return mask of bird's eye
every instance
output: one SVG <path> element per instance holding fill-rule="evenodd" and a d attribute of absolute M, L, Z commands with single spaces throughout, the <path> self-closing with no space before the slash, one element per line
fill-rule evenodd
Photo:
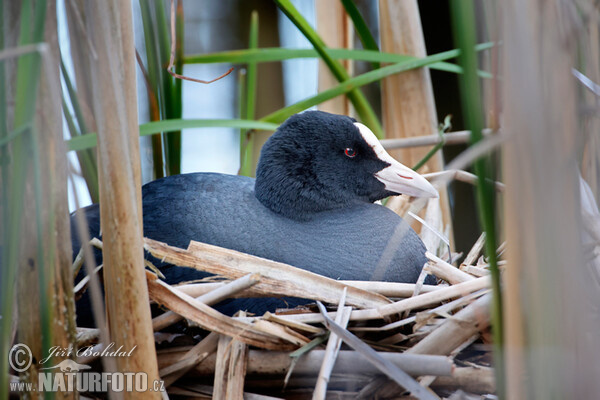
<path fill-rule="evenodd" d="M 346 148 L 344 151 L 345 155 L 350 158 L 354 158 L 355 157 L 357 153 L 355 149 L 351 148 Z"/>

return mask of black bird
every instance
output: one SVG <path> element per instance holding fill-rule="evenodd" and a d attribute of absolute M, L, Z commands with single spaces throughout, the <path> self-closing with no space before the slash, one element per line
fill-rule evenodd
<path fill-rule="evenodd" d="M 334 279 L 351 280 L 380 280 L 402 282 L 415 282 L 426 262 L 424 245 L 414 231 L 396 213 L 372 202 L 401 193 L 419 197 L 437 197 L 437 192 L 427 180 L 389 156 L 372 132 L 364 125 L 349 117 L 316 111 L 309 111 L 289 117 L 263 146 L 255 180 L 247 177 L 210 173 L 194 173 L 167 177 L 146 184 L 142 187 L 144 236 L 185 249 L 191 239 L 290 264 Z M 258 314 L 280 306 L 307 303 L 299 299 L 240 299 L 222 303 L 218 308 L 229 315 L 242 308 Z M 207 275 L 192 269 L 160 264 L 168 284 L 202 278 Z M 99 236 L 99 207 L 95 204 L 85 209 L 92 236 Z M 80 249 L 79 238 L 73 233 L 74 253 Z M 78 314 L 82 322 L 82 306 L 78 305 Z M 72 218 L 73 232 L 77 229 Z"/>

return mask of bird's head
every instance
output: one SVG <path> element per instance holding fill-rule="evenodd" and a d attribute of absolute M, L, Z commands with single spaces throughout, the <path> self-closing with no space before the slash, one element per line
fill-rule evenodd
<path fill-rule="evenodd" d="M 372 202 L 391 195 L 404 194 L 417 197 L 437 197 L 438 193 L 432 185 L 420 175 L 392 158 L 386 151 L 369 128 L 349 117 L 317 111 L 308 111 L 291 117 L 281 125 L 263 146 L 257 169 L 255 189 L 256 196 L 261 203 L 275 212 L 294 219 L 308 219 L 317 212 L 350 206 L 362 202 Z"/>

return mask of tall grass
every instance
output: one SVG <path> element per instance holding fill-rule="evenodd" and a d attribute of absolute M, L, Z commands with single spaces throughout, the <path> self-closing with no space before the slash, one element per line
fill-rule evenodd
<path fill-rule="evenodd" d="M 38 163 L 39 153 L 35 127 L 35 107 L 40 79 L 41 59 L 38 48 L 34 48 L 26 54 L 19 57 L 16 66 L 16 82 L 9 98 L 7 91 L 1 91 L 3 110 L 6 110 L 7 101 L 14 100 L 14 111 L 11 130 L 21 132 L 14 136 L 11 142 L 3 145 L 2 156 L 3 214 L 2 231 L 2 306 L 0 356 L 0 388 L 7 388 L 8 372 L 8 352 L 12 337 L 11 331 L 14 323 L 13 314 L 18 267 L 23 264 L 21 245 L 23 238 L 23 220 L 26 204 L 32 207 L 32 201 L 24 202 L 27 183 L 34 187 L 35 198 L 33 203 L 36 225 L 35 232 L 37 236 L 36 245 L 29 253 L 37 263 L 33 270 L 37 277 L 33 277 L 35 284 L 41 292 L 40 296 L 46 296 L 45 277 L 46 260 L 44 256 L 41 214 L 42 206 L 40 169 Z M 34 8 L 31 0 L 26 0 L 21 4 L 19 15 L 19 32 L 8 32 L 17 36 L 19 46 L 42 42 L 46 12 L 46 1 L 39 1 Z M 47 355 L 51 341 L 50 310 L 47 302 L 46 305 L 38 308 L 41 329 L 47 333 L 41 336 L 41 343 L 34 347 L 37 357 Z M 2 119 L 1 138 L 8 138 L 10 130 L 7 119 Z M 2 62 L 3 87 L 6 77 L 5 63 Z M 30 161 L 32 156 L 38 156 L 34 162 L 34 172 Z M 3 389 L 0 396 L 7 398 L 7 391 Z M 31 326 L 31 330 L 37 330 L 40 326 Z M 7 38 L 3 37 L 2 42 L 6 43 Z M 27 337 L 26 331 L 22 337 Z M 33 307 L 29 309 L 35 311 Z"/>
<path fill-rule="evenodd" d="M 477 159 L 474 163 L 474 169 L 478 178 L 477 193 L 479 220 L 486 234 L 485 247 L 486 256 L 489 263 L 492 280 L 493 295 L 492 310 L 492 329 L 495 349 L 494 356 L 495 368 L 500 397 L 503 397 L 504 380 L 503 375 L 504 368 L 503 353 L 502 295 L 497 258 L 497 235 L 494 180 L 493 165 L 490 156 Z M 474 49 L 476 42 L 476 21 L 473 0 L 451 0 L 453 29 L 455 40 L 461 51 L 459 60 L 464 72 L 459 79 L 461 92 L 461 100 L 466 127 L 471 130 L 471 146 L 483 140 L 484 117 L 482 96 L 478 74 L 478 65 L 477 54 Z"/>
<path fill-rule="evenodd" d="M 168 20 L 165 10 L 165 3 L 161 0 L 154 1 L 140 0 L 140 5 L 143 25 L 146 54 L 147 83 L 151 93 L 148 98 L 150 109 L 155 111 L 151 113 L 151 120 L 156 121 L 166 119 L 180 119 L 182 115 L 182 83 L 180 79 L 176 79 L 169 74 L 167 70 L 171 52 Z M 180 174 L 181 170 L 181 129 L 154 136 L 152 140 L 154 172 L 156 178 L 168 175 Z M 178 75 L 183 73 L 183 4 L 179 0 L 176 15 L 176 26 L 175 71 Z"/>
<path fill-rule="evenodd" d="M 244 84 L 241 93 L 240 103 L 242 104 L 241 109 L 241 116 L 247 120 L 251 120 L 255 119 L 257 80 L 257 62 L 253 61 L 248 61 L 246 73 L 244 76 Z M 241 152 L 240 163 L 240 175 L 250 176 L 254 167 L 253 152 L 254 132 L 243 129 L 240 133 L 241 138 L 240 143 Z M 252 11 L 251 16 L 249 38 L 249 50 L 253 50 L 258 49 L 259 41 L 259 16 L 257 11 Z"/>

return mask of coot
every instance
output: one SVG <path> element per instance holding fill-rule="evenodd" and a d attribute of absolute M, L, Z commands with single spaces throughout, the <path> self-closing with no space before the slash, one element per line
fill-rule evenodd
<path fill-rule="evenodd" d="M 255 178 L 211 173 L 195 173 L 171 176 L 148 183 L 142 187 L 144 236 L 184 248 L 193 240 L 220 246 L 296 266 L 334 279 L 351 280 L 380 280 L 402 282 L 415 282 L 426 262 L 424 245 L 414 231 L 395 212 L 372 202 L 400 193 L 421 197 L 437 197 L 437 191 L 421 176 L 390 157 L 371 131 L 350 117 L 317 111 L 309 111 L 289 117 L 263 146 Z M 240 308 L 256 313 L 306 302 L 300 299 L 239 299 L 224 302 L 216 307 L 221 311 L 231 315 Z M 154 259 L 170 284 L 202 278 L 208 275 L 192 269 L 163 264 Z M 89 223 L 91 236 L 99 236 L 99 206 L 93 205 L 84 209 Z M 83 326 L 90 323 L 88 300 L 84 298 L 78 304 L 78 320 Z M 74 253 L 80 249 L 74 218 L 72 219 Z"/>

